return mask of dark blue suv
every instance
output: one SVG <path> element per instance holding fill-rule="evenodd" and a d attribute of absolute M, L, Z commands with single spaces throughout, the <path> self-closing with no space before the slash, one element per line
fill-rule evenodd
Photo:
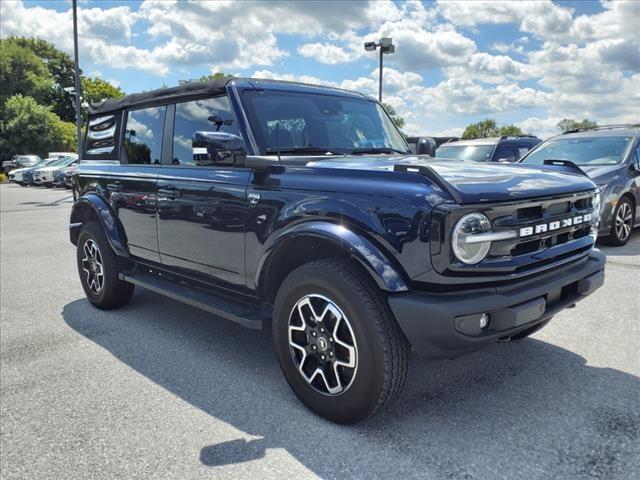
<path fill-rule="evenodd" d="M 295 394 L 314 412 L 339 423 L 353 423 L 368 417 L 397 398 L 405 382 L 411 347 L 429 359 L 455 358 L 502 339 L 523 339 L 549 322 L 553 315 L 591 294 L 603 283 L 605 256 L 593 249 L 599 202 L 595 184 L 582 174 L 552 166 L 535 167 L 442 161 L 410 153 L 407 143 L 381 105 L 374 99 L 349 91 L 292 83 L 233 77 L 137 94 L 93 105 L 74 186 L 76 198 L 70 218 L 70 241 L 77 246 L 77 267 L 87 299 L 98 308 L 111 309 L 127 304 L 138 285 L 254 329 L 270 324 L 280 365 Z"/>
<path fill-rule="evenodd" d="M 470 160 L 480 162 L 515 162 L 522 158 L 526 153 L 540 143 L 541 139 L 537 137 L 529 135 L 510 136 L 492 137 L 468 140 L 461 140 L 442 144 L 436 151 L 436 157 L 448 158 L 462 160 Z"/>

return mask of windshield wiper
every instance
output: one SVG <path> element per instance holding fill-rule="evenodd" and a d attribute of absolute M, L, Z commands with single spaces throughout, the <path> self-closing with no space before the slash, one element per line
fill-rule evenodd
<path fill-rule="evenodd" d="M 389 147 L 380 147 L 378 148 L 361 148 L 350 150 L 350 154 L 373 154 L 380 153 L 384 154 L 385 153 L 389 154 L 393 153 L 406 154 L 412 153 L 407 151 L 403 151 Z"/>
<path fill-rule="evenodd" d="M 332 154 L 333 152 L 327 148 L 322 147 L 308 146 L 302 146 L 298 147 L 283 147 L 279 148 L 275 147 L 269 147 L 265 149 L 266 154 L 281 153 L 297 153 L 320 154 Z"/>

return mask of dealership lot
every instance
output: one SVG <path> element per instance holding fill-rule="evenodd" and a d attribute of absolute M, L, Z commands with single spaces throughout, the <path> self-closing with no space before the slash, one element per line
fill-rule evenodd
<path fill-rule="evenodd" d="M 68 240 L 67 225 L 72 199 L 69 191 L 2 185 L 0 191 L 1 214 L 0 457 L 1 478 L 368 478 L 389 477 L 449 479 L 490 478 L 638 478 L 640 470 L 640 230 L 624 248 L 603 248 L 609 256 L 605 286 L 574 309 L 563 312 L 545 329 L 523 342 L 497 345 L 455 361 L 429 362 L 414 356 L 408 384 L 398 403 L 371 421 L 352 427 L 340 427 L 314 416 L 297 401 L 281 375 L 268 332 L 251 331 L 141 289 L 127 307 L 106 313 L 91 307 L 82 292 L 75 269 L 75 251 Z"/>

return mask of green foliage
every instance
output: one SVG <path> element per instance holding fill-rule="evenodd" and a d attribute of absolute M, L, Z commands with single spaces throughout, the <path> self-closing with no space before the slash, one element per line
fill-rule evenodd
<path fill-rule="evenodd" d="M 573 119 L 565 118 L 558 122 L 557 127 L 563 132 L 570 131 L 568 130 L 583 129 L 594 128 L 598 126 L 596 122 L 588 119 L 584 119 L 581 121 L 577 121 Z"/>
<path fill-rule="evenodd" d="M 405 121 L 402 117 L 398 115 L 396 111 L 392 105 L 383 102 L 382 104 L 385 109 L 395 124 L 398 129 L 402 129 L 405 125 Z"/>
<path fill-rule="evenodd" d="M 462 139 L 468 139 L 492 137 L 506 135 L 522 135 L 523 133 L 521 129 L 514 125 L 507 125 L 498 127 L 494 119 L 486 119 L 467 126 L 462 136 Z"/>
<path fill-rule="evenodd" d="M 217 73 L 206 75 L 201 76 L 199 79 L 201 81 L 207 81 L 214 80 L 225 77 L 226 76 L 231 76 L 229 75 L 221 72 L 217 72 Z"/>
<path fill-rule="evenodd" d="M 37 56 L 45 65 L 49 73 L 53 80 L 53 87 L 44 103 L 51 105 L 52 111 L 58 115 L 63 121 L 75 121 L 75 112 L 72 95 L 64 90 L 64 88 L 74 87 L 74 74 L 75 70 L 73 58 L 66 53 L 59 50 L 52 44 L 44 40 L 35 38 L 11 37 L 7 40 L 27 49 Z"/>
<path fill-rule="evenodd" d="M 124 96 L 125 94 L 121 89 L 104 80 L 99 78 L 82 77 L 81 82 L 83 101 L 88 102 L 86 103 L 99 102 L 108 98 L 119 98 Z"/>
<path fill-rule="evenodd" d="M 0 43 L 0 109 L 9 98 L 18 94 L 32 97 L 40 103 L 47 104 L 50 98 L 54 82 L 44 62 L 40 59 L 29 49 L 19 45 L 12 39 L 2 39 Z"/>
<path fill-rule="evenodd" d="M 37 154 L 44 158 L 48 151 L 75 150 L 76 135 L 75 124 L 61 121 L 58 116 L 47 107 L 38 104 L 34 98 L 17 94 L 7 99 L 4 105 L 2 119 L 0 123 L 0 156 L 2 160 L 7 160 L 16 154 L 22 153 Z"/>

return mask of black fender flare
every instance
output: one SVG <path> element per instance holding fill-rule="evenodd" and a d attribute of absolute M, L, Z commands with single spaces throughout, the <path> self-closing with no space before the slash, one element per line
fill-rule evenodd
<path fill-rule="evenodd" d="M 268 261 L 286 241 L 296 237 L 310 236 L 327 240 L 344 250 L 361 264 L 368 272 L 379 287 L 383 290 L 390 292 L 403 292 L 409 290 L 401 272 L 377 246 L 367 239 L 344 226 L 324 221 L 309 221 L 297 224 L 290 228 L 286 229 L 267 241 L 260 257 L 256 271 L 255 285 L 261 285 L 260 281 Z"/>
<path fill-rule="evenodd" d="M 69 230 L 71 242 L 76 245 L 81 228 L 86 223 L 88 218 L 94 217 L 98 218 L 104 230 L 110 245 L 118 256 L 126 257 L 130 256 L 124 231 L 120 222 L 112 209 L 104 199 L 95 193 L 87 193 L 78 199 L 73 205 L 70 220 Z"/>

